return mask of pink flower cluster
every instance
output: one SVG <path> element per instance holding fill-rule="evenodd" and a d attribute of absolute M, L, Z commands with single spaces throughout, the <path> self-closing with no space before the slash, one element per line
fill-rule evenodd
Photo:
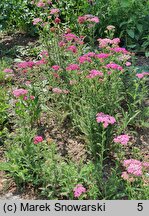
<path fill-rule="evenodd" d="M 53 65 L 52 68 L 53 70 L 58 71 L 60 68 L 60 66 L 58 65 Z"/>
<path fill-rule="evenodd" d="M 46 60 L 43 58 L 35 62 L 35 65 L 38 66 L 43 65 L 47 63 L 47 60 Z"/>
<path fill-rule="evenodd" d="M 43 50 L 42 52 L 41 50 L 40 56 L 44 57 L 42 56 L 48 56 L 48 51 L 47 50 Z"/>
<path fill-rule="evenodd" d="M 74 41 L 72 40 L 77 41 L 78 40 L 78 36 L 74 35 L 76 34 L 70 33 L 68 33 L 64 35 L 64 38 L 68 41 Z"/>
<path fill-rule="evenodd" d="M 124 64 L 128 67 L 131 66 L 131 62 L 127 62 Z"/>
<path fill-rule="evenodd" d="M 96 54 L 96 58 L 102 59 L 107 58 L 111 55 L 110 54 L 104 53 L 99 53 L 101 54 Z"/>
<path fill-rule="evenodd" d="M 44 21 L 40 18 L 34 18 L 33 21 L 33 25 L 39 24 L 37 23 Z"/>
<path fill-rule="evenodd" d="M 54 8 L 50 10 L 50 14 L 53 15 L 53 14 L 57 14 L 61 11 L 59 9 L 55 8 Z"/>
<path fill-rule="evenodd" d="M 68 94 L 70 92 L 67 90 L 63 90 L 59 88 L 52 88 L 52 92 L 58 94 Z"/>
<path fill-rule="evenodd" d="M 93 52 L 89 52 L 85 54 L 84 55 L 84 56 L 91 57 L 95 57 L 97 55 Z"/>
<path fill-rule="evenodd" d="M 102 48 L 106 47 L 113 44 L 116 45 L 120 43 L 120 39 L 118 38 L 111 39 L 107 38 L 101 39 L 103 38 L 99 38 L 97 41 L 99 42 L 99 47 Z"/>
<path fill-rule="evenodd" d="M 140 160 L 131 159 L 127 159 L 129 160 L 124 160 L 123 164 L 124 168 L 125 166 L 128 174 L 133 174 L 135 176 L 141 176 L 142 174 L 142 162 L 138 161 Z"/>
<path fill-rule="evenodd" d="M 144 73 L 139 73 L 135 75 L 140 79 L 147 75 L 149 75 L 149 72 L 142 72 Z"/>
<path fill-rule="evenodd" d="M 21 89 L 17 89 L 13 91 L 13 95 L 18 98 L 18 97 L 23 96 L 25 96 L 28 92 L 28 90 L 20 88 Z"/>
<path fill-rule="evenodd" d="M 80 24 L 84 24 L 82 23 L 88 22 L 99 23 L 99 18 L 96 16 L 90 15 L 92 14 L 86 14 L 88 15 L 80 16 L 78 18 L 78 23 Z"/>
<path fill-rule="evenodd" d="M 81 56 L 78 58 L 79 63 L 82 64 L 85 62 L 92 62 L 91 58 L 89 56 L 85 55 Z"/>
<path fill-rule="evenodd" d="M 75 64 L 71 64 L 67 66 L 66 70 L 69 71 L 80 70 L 80 69 L 79 65 Z"/>
<path fill-rule="evenodd" d="M 33 140 L 34 144 L 37 144 L 43 141 L 43 137 L 41 136 L 35 136 Z"/>
<path fill-rule="evenodd" d="M 85 76 L 88 78 L 93 78 L 98 76 L 102 77 L 103 75 L 103 73 L 97 70 L 93 70 L 95 69 L 91 70 L 89 75 Z"/>
<path fill-rule="evenodd" d="M 101 112 L 97 114 L 96 117 L 96 121 L 99 123 L 103 123 L 103 127 L 106 128 L 107 128 L 109 124 L 114 124 L 116 121 L 114 117 L 107 114 L 105 114 Z"/>
<path fill-rule="evenodd" d="M 13 70 L 9 68 L 6 68 L 6 70 L 5 68 L 3 72 L 8 73 L 13 73 Z"/>
<path fill-rule="evenodd" d="M 73 52 L 73 53 L 77 53 L 77 47 L 73 45 L 72 45 L 68 47 L 67 50 Z"/>
<path fill-rule="evenodd" d="M 61 41 L 58 43 L 59 47 L 63 47 L 67 44 L 63 41 Z"/>
<path fill-rule="evenodd" d="M 74 34 L 72 33 L 65 33 L 67 34 L 63 34 L 65 35 L 63 36 L 65 41 L 67 42 L 72 41 L 70 42 L 74 42 L 78 44 L 83 44 L 83 38 L 80 37 L 80 38 Z M 62 40 L 61 43 L 63 42 Z M 64 41 L 64 43 L 65 43 L 65 42 Z"/>
<path fill-rule="evenodd" d="M 146 169 L 149 170 L 149 162 L 142 162 L 142 166 Z"/>
<path fill-rule="evenodd" d="M 86 188 L 82 186 L 84 185 L 81 184 L 77 184 L 79 185 L 75 185 L 77 186 L 73 189 L 74 193 L 74 197 L 78 198 L 79 197 L 83 194 L 81 193 L 85 193 L 86 192 Z"/>
<path fill-rule="evenodd" d="M 123 145 L 127 145 L 128 141 L 129 143 L 129 139 L 130 137 L 126 134 L 122 135 L 120 135 L 114 138 L 114 142 L 117 143 L 121 143 Z"/>
<path fill-rule="evenodd" d="M 40 0 L 36 5 L 38 6 L 36 7 L 44 7 L 45 5 L 45 3 L 44 2 Z"/>
<path fill-rule="evenodd" d="M 26 96 L 23 97 L 23 101 L 24 99 L 25 101 L 29 99 L 34 100 L 35 98 L 35 96 L 31 95 L 29 98 Z"/>
<path fill-rule="evenodd" d="M 117 47 L 113 47 L 115 48 L 110 48 L 110 50 L 115 52 L 118 53 L 128 54 L 129 53 L 125 48 Z"/>
<path fill-rule="evenodd" d="M 119 70 L 119 71 L 123 70 L 122 66 L 119 65 L 115 63 L 110 63 L 106 65 L 106 68 L 110 69 Z"/>
<path fill-rule="evenodd" d="M 31 68 L 36 64 L 32 61 L 27 61 L 29 62 L 25 61 L 27 62 L 22 62 L 17 64 L 17 67 L 20 68 L 25 69 L 29 67 L 30 68 Z"/>
<path fill-rule="evenodd" d="M 56 17 L 54 21 L 57 25 L 58 24 L 61 23 L 61 19 L 57 17 Z"/>

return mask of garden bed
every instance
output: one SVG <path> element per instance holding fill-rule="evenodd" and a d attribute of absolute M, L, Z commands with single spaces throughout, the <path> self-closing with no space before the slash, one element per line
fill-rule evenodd
<path fill-rule="evenodd" d="M 148 88 L 149 62 L 148 58 L 133 53 L 120 46 L 121 39 L 114 37 L 115 27 L 111 25 L 106 27 L 106 38 L 99 38 L 95 41 L 94 33 L 96 32 L 99 18 L 90 14 L 79 16 L 76 33 L 63 24 L 59 8 L 50 8 L 50 16 L 34 18 L 33 24 L 38 30 L 39 38 L 33 38 L 22 33 L 10 35 L 1 34 L 0 53 L 1 57 L 0 76 L 1 87 L 0 92 L 0 154 L 1 158 L 0 165 L 0 199 L 7 199 L 105 199 L 149 199 L 149 157 L 148 153 L 149 149 Z"/>

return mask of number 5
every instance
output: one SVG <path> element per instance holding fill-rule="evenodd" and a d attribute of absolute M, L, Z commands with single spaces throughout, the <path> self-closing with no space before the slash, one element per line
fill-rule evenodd
<path fill-rule="evenodd" d="M 138 208 L 137 209 L 138 211 L 142 211 L 143 209 L 143 203 L 138 203 Z"/>

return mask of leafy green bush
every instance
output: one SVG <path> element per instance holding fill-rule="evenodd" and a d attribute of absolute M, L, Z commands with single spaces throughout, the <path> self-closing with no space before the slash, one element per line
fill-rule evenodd
<path fill-rule="evenodd" d="M 13 0 L 2 0 L 0 6 L 0 22 L 1 20 L 0 30 L 6 30 L 12 32 L 14 32 L 14 29 L 27 32 L 34 35 L 36 33 L 36 29 L 32 25 L 32 20 L 37 13 L 38 13 L 35 9 L 34 5 L 32 5 L 30 1 L 26 0 L 17 0 L 19 1 Z"/>
<path fill-rule="evenodd" d="M 92 14 L 100 18 L 100 24 L 96 26 L 96 34 L 95 32 L 96 37 L 105 37 L 104 31 L 107 25 L 114 25 L 116 28 L 115 36 L 121 37 L 123 45 L 127 47 L 127 48 L 139 50 L 142 46 L 141 50 L 146 51 L 149 47 L 146 36 L 149 34 L 148 25 L 149 27 L 149 18 L 148 14 L 149 8 L 149 1 L 129 0 L 122 1 L 120 0 L 105 0 L 97 1 L 99 0 L 85 1 L 80 0 L 76 1 L 70 1 L 66 3 L 66 1 L 62 1 L 56 4 L 62 10 L 62 16 L 66 23 L 71 22 L 70 28 L 77 30 L 78 26 L 76 22 L 78 16 L 81 16 L 87 14 Z M 73 10 L 73 17 L 71 15 Z M 65 10 L 62 9 L 65 8 Z"/>

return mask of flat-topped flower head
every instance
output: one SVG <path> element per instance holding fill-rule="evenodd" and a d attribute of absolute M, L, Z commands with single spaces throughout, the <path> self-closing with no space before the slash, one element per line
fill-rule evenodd
<path fill-rule="evenodd" d="M 127 167 L 129 165 L 133 163 L 134 164 L 142 165 L 141 164 L 143 163 L 138 160 L 134 159 L 127 159 L 129 160 L 124 160 L 123 165 L 123 166 Z"/>
<path fill-rule="evenodd" d="M 96 17 L 88 18 L 87 21 L 97 23 L 99 23 L 99 18 L 95 16 Z"/>
<path fill-rule="evenodd" d="M 106 68 L 115 70 L 119 70 L 119 71 L 123 70 L 123 67 L 117 64 L 112 62 L 112 63 L 107 64 L 106 67 Z"/>
<path fill-rule="evenodd" d="M 63 47 L 67 44 L 63 41 L 61 41 L 58 43 L 59 47 Z"/>
<path fill-rule="evenodd" d="M 35 136 L 33 140 L 34 144 L 37 144 L 43 141 L 43 137 L 41 136 Z"/>
<path fill-rule="evenodd" d="M 84 16 L 79 16 L 78 19 L 78 23 L 81 24 L 82 24 L 86 21 L 86 17 Z"/>
<path fill-rule="evenodd" d="M 77 53 L 77 47 L 73 45 L 72 45 L 68 47 L 67 50 L 73 52 L 73 53 Z"/>
<path fill-rule="evenodd" d="M 34 18 L 33 21 L 33 25 L 35 25 L 43 21 L 41 18 Z"/>
<path fill-rule="evenodd" d="M 120 135 L 114 138 L 114 142 L 117 143 L 121 143 L 123 145 L 127 145 L 128 141 L 129 143 L 129 139 L 130 137 L 126 134 L 122 135 Z"/>
<path fill-rule="evenodd" d="M 129 53 L 125 48 L 119 47 L 113 47 L 115 48 L 110 48 L 110 50 L 115 52 L 118 53 L 128 54 Z M 116 42 L 115 41 L 115 43 L 116 43 Z"/>
<path fill-rule="evenodd" d="M 124 64 L 128 67 L 131 66 L 131 62 L 127 62 Z"/>
<path fill-rule="evenodd" d="M 80 56 L 78 59 L 79 63 L 82 64 L 85 62 L 90 62 L 91 64 L 92 61 L 90 57 L 86 55 L 82 55 L 84 56 Z"/>
<path fill-rule="evenodd" d="M 127 168 L 127 172 L 136 176 L 141 176 L 142 174 L 142 166 L 138 164 L 132 164 L 134 163 L 130 164 Z"/>
<path fill-rule="evenodd" d="M 149 72 L 142 72 L 144 73 L 139 73 L 135 75 L 140 79 L 142 79 L 144 76 L 149 75 Z"/>
<path fill-rule="evenodd" d="M 45 5 L 45 3 L 41 1 L 40 1 L 36 4 L 38 8 L 39 7 L 44 7 Z"/>
<path fill-rule="evenodd" d="M 103 73 L 100 71 L 94 69 L 92 70 L 91 70 L 89 75 L 85 76 L 88 78 L 93 78 L 99 76 L 99 77 L 103 77 Z"/>
<path fill-rule="evenodd" d="M 9 68 L 7 68 L 3 70 L 3 72 L 8 73 L 13 73 L 13 70 Z"/>
<path fill-rule="evenodd" d="M 59 9 L 55 8 L 51 9 L 50 12 L 51 16 L 53 14 L 57 14 L 61 11 Z"/>
<path fill-rule="evenodd" d="M 71 64 L 67 66 L 66 70 L 69 71 L 80 70 L 80 69 L 79 65 L 75 64 Z"/>
<path fill-rule="evenodd" d="M 96 121 L 99 123 L 103 123 L 103 127 L 106 128 L 107 128 L 109 124 L 114 124 L 116 121 L 114 117 L 107 114 L 105 114 L 101 112 L 97 114 L 96 117 Z"/>
<path fill-rule="evenodd" d="M 82 23 L 88 22 L 99 23 L 99 18 L 96 16 L 90 15 L 92 14 L 86 14 L 88 15 L 80 16 L 78 18 L 78 23 L 80 24 L 84 24 Z"/>
<path fill-rule="evenodd" d="M 58 24 L 61 23 L 61 19 L 57 17 L 56 17 L 54 21 L 57 25 Z"/>
<path fill-rule="evenodd" d="M 104 53 L 99 53 L 101 54 L 96 54 L 96 58 L 102 59 L 107 58 L 111 55 L 110 54 Z"/>
<path fill-rule="evenodd" d="M 13 95 L 18 98 L 18 97 L 23 96 L 25 96 L 28 92 L 28 90 L 20 88 L 21 89 L 17 89 L 13 91 Z"/>
<path fill-rule="evenodd" d="M 52 88 L 52 92 L 58 94 L 64 93 L 63 92 L 60 88 L 56 87 L 54 88 Z"/>
<path fill-rule="evenodd" d="M 100 38 L 96 40 L 99 42 L 99 47 L 101 48 L 108 47 L 110 45 L 118 45 L 120 43 L 120 39 L 118 38 L 111 39 L 107 38 L 102 38 L 104 39 Z"/>
<path fill-rule="evenodd" d="M 31 68 L 36 64 L 32 61 L 26 61 L 24 62 L 19 63 L 18 62 L 17 67 L 23 69 L 27 68 Z"/>
<path fill-rule="evenodd" d="M 53 65 L 52 68 L 53 70 L 58 71 L 60 68 L 60 66 L 58 65 Z"/>
<path fill-rule="evenodd" d="M 64 38 L 68 41 L 72 41 L 72 40 L 76 41 L 79 40 L 79 37 L 72 33 L 66 33 L 64 36 Z"/>
<path fill-rule="evenodd" d="M 127 159 L 129 160 L 124 160 L 123 164 L 124 168 L 125 166 L 127 171 L 129 174 L 132 174 L 136 176 L 141 176 L 142 174 L 142 165 L 143 165 L 141 161 L 134 159 Z"/>
<path fill-rule="evenodd" d="M 52 87 L 52 92 L 58 94 L 68 94 L 69 92 L 69 90 L 63 89 L 61 89 L 57 87 L 53 88 Z"/>
<path fill-rule="evenodd" d="M 144 77 L 143 73 L 140 73 L 136 74 L 136 76 L 140 79 Z"/>
<path fill-rule="evenodd" d="M 93 52 L 89 52 L 85 54 L 84 55 L 84 56 L 91 57 L 95 57 L 96 54 Z"/>
<path fill-rule="evenodd" d="M 73 189 L 74 193 L 74 197 L 78 198 L 79 197 L 84 193 L 86 192 L 86 188 L 82 186 L 84 185 L 81 184 L 77 184 L 79 185 L 75 185 L 77 186 Z"/>

